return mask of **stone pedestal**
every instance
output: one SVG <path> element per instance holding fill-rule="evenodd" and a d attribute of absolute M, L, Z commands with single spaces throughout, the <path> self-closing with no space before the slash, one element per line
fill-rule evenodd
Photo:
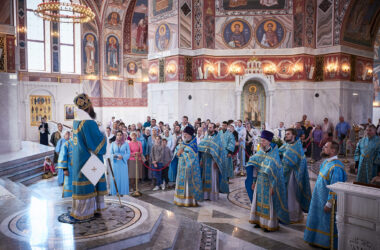
<path fill-rule="evenodd" d="M 0 73 L 0 138 L 0 154 L 8 152 L 12 152 L 17 151 L 21 149 L 21 140 L 19 135 L 19 131 L 21 128 L 19 121 L 18 112 L 18 83 L 16 74 Z"/>
<path fill-rule="evenodd" d="M 339 241 L 338 246 L 338 250 L 351 249 L 360 249 L 367 250 L 374 249 L 379 249 L 380 243 L 380 189 L 358 185 L 350 183 L 336 183 L 327 187 L 337 193 L 337 210 L 336 219 L 338 231 L 338 237 Z"/>

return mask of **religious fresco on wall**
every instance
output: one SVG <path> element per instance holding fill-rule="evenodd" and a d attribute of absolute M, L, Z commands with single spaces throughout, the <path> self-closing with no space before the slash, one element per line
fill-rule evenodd
<path fill-rule="evenodd" d="M 148 35 L 148 20 L 147 13 L 148 9 L 147 4 L 147 0 L 138 0 L 136 3 L 132 19 L 131 28 L 131 45 L 132 53 L 143 54 L 147 54 L 148 52 L 148 47 L 147 43 Z"/>
<path fill-rule="evenodd" d="M 153 16 L 156 16 L 172 10 L 173 6 L 173 0 L 152 0 L 153 12 Z"/>
<path fill-rule="evenodd" d="M 138 67 L 136 63 L 134 62 L 130 62 L 128 63 L 127 64 L 127 70 L 128 74 L 133 75 L 135 75 L 137 73 L 138 69 Z"/>
<path fill-rule="evenodd" d="M 41 118 L 46 116 L 46 117 L 48 121 L 52 119 L 52 107 L 51 96 L 32 95 L 31 94 L 29 98 L 30 100 L 30 126 L 39 126 L 41 121 Z"/>
<path fill-rule="evenodd" d="M 223 29 L 223 38 L 225 45 L 231 48 L 243 48 L 248 45 L 252 38 L 252 33 L 251 28 L 249 24 L 246 20 L 240 19 L 233 19 L 228 21 L 225 25 Z"/>
<path fill-rule="evenodd" d="M 106 43 L 106 53 L 105 62 L 107 75 L 115 75 L 115 76 L 119 75 L 120 71 L 119 69 L 120 63 L 119 46 L 119 42 L 117 37 L 113 35 L 112 35 L 107 38 Z"/>
<path fill-rule="evenodd" d="M 286 0 L 234 0 L 223 0 L 223 8 L 226 10 L 237 10 L 258 9 L 281 9 L 285 8 L 285 4 Z"/>
<path fill-rule="evenodd" d="M 113 29 L 117 29 L 121 28 L 121 25 L 120 14 L 116 12 L 111 12 L 106 19 L 106 27 L 109 28 Z"/>
<path fill-rule="evenodd" d="M 349 15 L 346 15 L 348 19 L 345 24 L 344 29 L 343 40 L 350 43 L 371 48 L 376 35 L 376 33 L 372 33 L 378 31 L 371 30 L 374 24 L 373 22 L 377 19 L 375 15 L 376 15 L 380 7 L 380 1 L 366 0 L 354 0 L 350 11 Z"/>
<path fill-rule="evenodd" d="M 268 19 L 263 21 L 256 27 L 255 34 L 256 40 L 259 45 L 264 48 L 275 48 L 279 46 L 281 44 L 285 37 L 285 30 L 283 26 L 278 20 L 272 19 Z"/>
<path fill-rule="evenodd" d="M 98 47 L 96 35 L 92 33 L 88 33 L 84 35 L 82 43 L 83 52 L 82 61 L 83 73 L 87 75 L 93 75 L 98 74 L 99 70 L 98 69 L 99 65 L 98 60 Z"/>
<path fill-rule="evenodd" d="M 244 85 L 242 94 L 241 103 L 242 107 L 241 112 L 242 112 L 241 116 L 242 120 L 248 119 L 252 121 L 255 127 L 260 127 L 265 124 L 266 97 L 264 88 L 261 83 L 249 81 Z"/>
<path fill-rule="evenodd" d="M 168 25 L 164 23 L 165 24 L 160 24 L 156 30 L 155 37 L 155 43 L 156 47 L 159 51 L 163 51 L 167 49 L 171 38 L 170 29 Z"/>

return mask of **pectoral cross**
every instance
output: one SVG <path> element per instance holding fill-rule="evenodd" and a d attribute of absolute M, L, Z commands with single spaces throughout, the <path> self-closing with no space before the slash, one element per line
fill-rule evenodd
<path fill-rule="evenodd" d="M 94 166 L 91 170 L 95 172 L 97 171 L 95 170 L 97 170 Z"/>

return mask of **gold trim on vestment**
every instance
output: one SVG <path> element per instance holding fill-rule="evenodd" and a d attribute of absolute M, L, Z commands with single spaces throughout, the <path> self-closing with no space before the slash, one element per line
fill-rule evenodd
<path fill-rule="evenodd" d="M 327 173 L 327 176 L 324 176 L 321 172 L 320 170 L 319 175 L 320 176 L 326 180 L 329 181 L 330 176 L 329 178 L 330 173 L 335 167 L 339 167 L 345 171 L 344 168 L 345 167 L 343 167 L 339 164 L 333 164 L 335 165 L 331 166 Z M 326 165 L 325 163 L 324 167 Z"/>
<path fill-rule="evenodd" d="M 83 126 L 85 122 L 85 120 L 82 120 L 78 126 L 78 128 L 77 129 L 73 129 L 73 133 L 75 134 L 79 133 Z"/>
<path fill-rule="evenodd" d="M 78 200 L 83 200 L 95 197 L 97 196 L 97 192 L 95 190 L 95 192 L 88 194 L 81 195 L 79 194 L 74 194 L 73 193 L 72 198 Z"/>
<path fill-rule="evenodd" d="M 91 185 L 89 184 L 94 185 L 89 181 L 77 181 L 79 182 L 75 181 L 72 181 L 72 185 L 78 186 L 82 186 Z M 98 182 L 98 183 L 105 182 L 106 182 L 105 178 L 101 178 Z"/>
<path fill-rule="evenodd" d="M 103 137 L 103 139 L 99 145 L 97 147 L 94 152 L 95 155 L 97 155 L 104 145 L 105 143 L 105 137 Z"/>
<path fill-rule="evenodd" d="M 265 229 L 269 231 L 275 231 L 279 230 L 279 226 L 278 226 L 274 228 L 268 227 L 270 226 L 263 225 L 258 221 L 253 220 L 249 220 L 249 223 L 254 224 L 256 224 L 260 226 L 260 227 Z"/>
<path fill-rule="evenodd" d="M 306 225 L 306 230 L 310 230 L 308 231 L 319 233 L 330 237 L 330 233 L 329 232 L 325 232 L 318 229 L 313 229 L 307 226 Z M 337 233 L 336 235 L 335 233 L 334 237 L 338 237 Z"/>
<path fill-rule="evenodd" d="M 197 202 L 195 205 L 191 204 L 184 204 L 174 201 L 173 202 L 174 204 L 178 206 L 189 207 L 198 207 L 198 206 Z"/>
<path fill-rule="evenodd" d="M 174 196 L 180 199 L 193 199 L 195 198 L 191 196 L 187 196 L 174 194 Z"/>

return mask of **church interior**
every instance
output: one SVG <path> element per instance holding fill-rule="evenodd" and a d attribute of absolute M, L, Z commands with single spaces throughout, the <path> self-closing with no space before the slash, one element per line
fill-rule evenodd
<path fill-rule="evenodd" d="M 0 249 L 316 249 L 380 249 L 380 0 L 0 0 L 0 161 Z M 87 185 L 103 196 L 101 215 L 89 218 L 72 215 L 83 203 L 76 203 L 74 193 Z M 278 205 L 275 197 L 286 197 L 292 182 L 295 186 L 296 205 L 302 205 L 299 196 L 309 188 L 308 202 L 298 222 L 285 223 L 280 212 L 282 206 L 291 220 L 291 199 Z M 84 166 L 81 147 L 90 147 L 91 142 L 96 146 L 84 156 L 104 161 L 104 169 L 94 183 L 86 174 L 72 175 L 70 169 Z M 331 197 L 319 212 L 328 214 L 328 231 L 310 228 L 316 190 Z M 286 177 L 287 158 L 288 130 L 300 142 L 299 163 L 290 176 Z M 168 164 L 158 164 L 155 157 L 156 141 L 165 140 L 171 152 Z M 330 161 L 320 157 L 321 153 L 332 156 L 334 151 L 338 162 L 333 167 L 342 169 L 340 180 L 332 183 L 334 171 L 323 172 Z M 204 189 L 209 186 L 213 197 L 215 183 L 218 198 L 197 199 L 195 194 L 199 181 Z M 178 204 L 180 190 L 195 190 L 189 197 L 197 206 Z M 251 216 L 270 220 L 275 217 L 275 229 L 253 220 Z M 233 141 L 232 150 L 226 149 L 224 122 Z M 136 141 L 142 145 L 140 163 L 132 152 Z M 114 152 L 123 148 L 124 142 L 129 153 L 126 159 Z M 124 162 L 123 178 L 117 176 L 120 161 Z M 271 201 L 254 201 L 263 197 L 266 189 Z M 107 141 L 96 144 L 95 132 Z M 221 191 L 225 175 L 228 192 Z M 186 137 L 192 134 L 196 150 Z M 258 184 L 262 175 L 268 175 L 265 183 Z M 106 186 L 103 192 L 98 186 L 103 179 Z M 314 232 L 316 243 L 306 237 Z M 262 140 L 270 141 L 270 152 L 266 147 Z M 279 160 L 267 156 L 275 151 Z M 65 168 L 61 157 L 65 157 L 69 167 Z M 98 125 L 90 129 L 89 120 Z M 181 184 L 182 176 L 191 180 Z M 233 174 L 226 174 L 229 165 Z M 66 178 L 70 183 L 70 191 L 66 185 Z M 65 145 L 68 153 L 61 154 Z"/>

